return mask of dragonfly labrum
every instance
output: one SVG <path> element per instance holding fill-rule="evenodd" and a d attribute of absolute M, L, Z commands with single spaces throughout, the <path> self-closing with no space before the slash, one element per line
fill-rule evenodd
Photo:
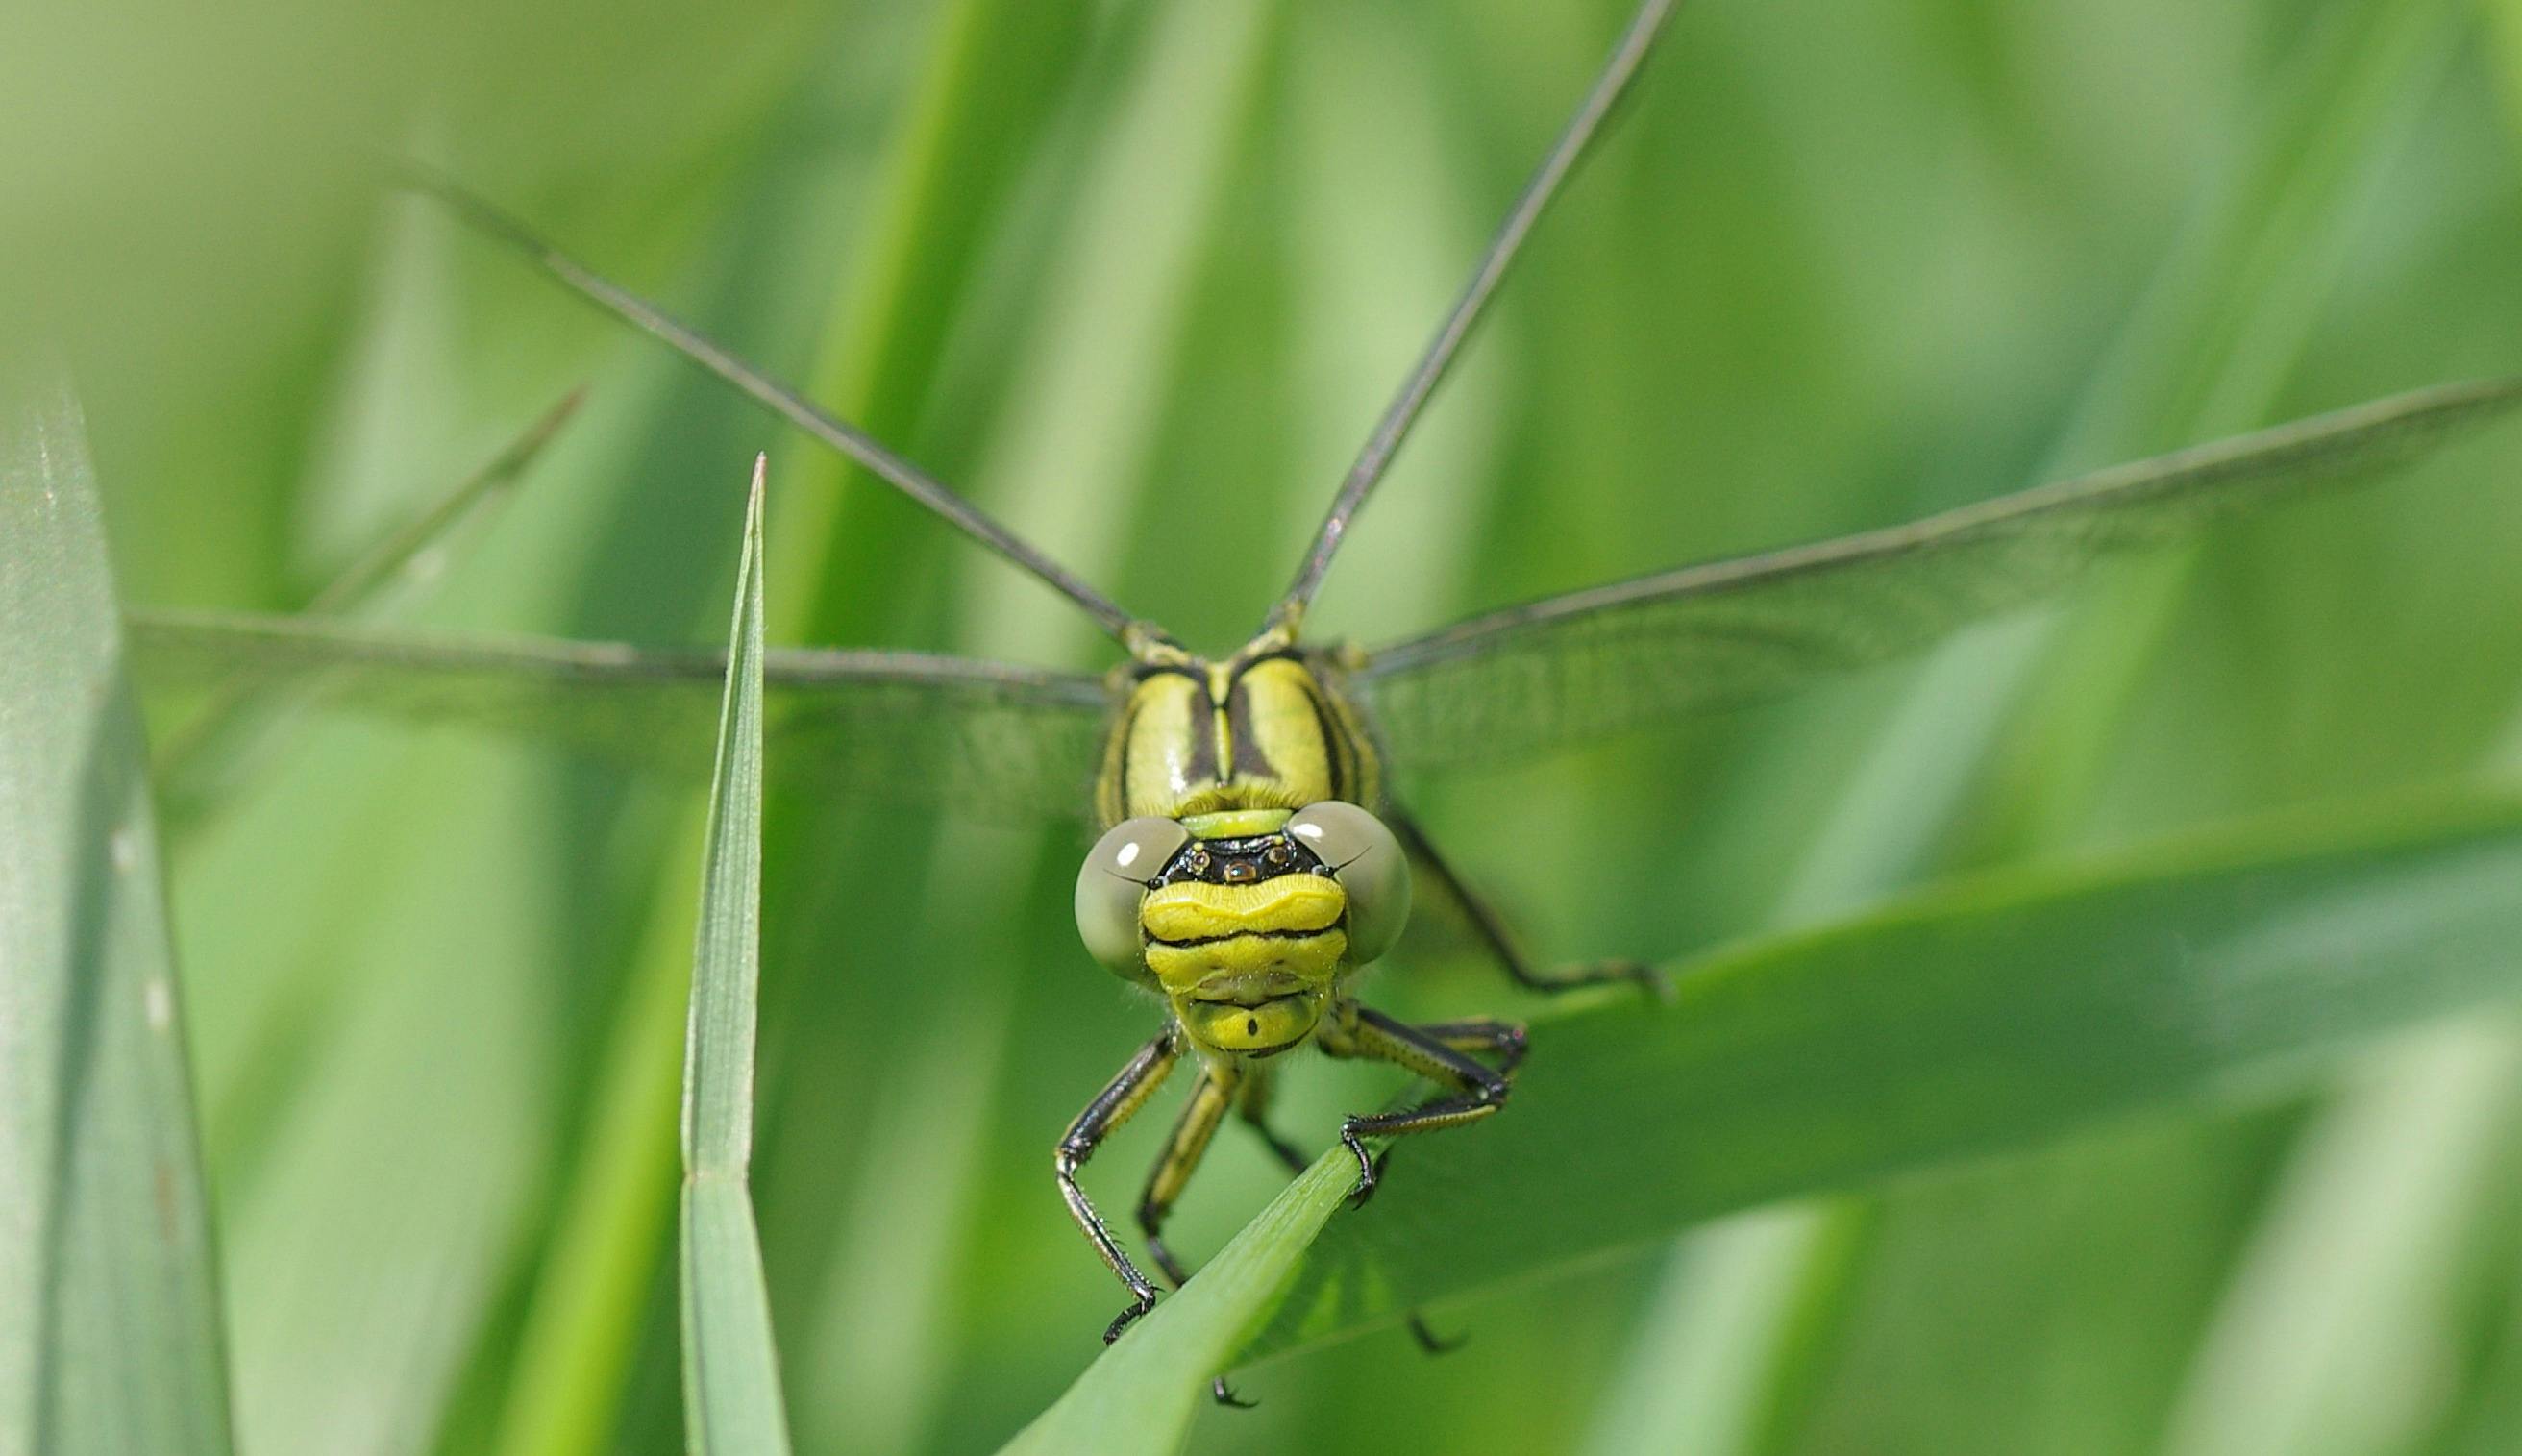
<path fill-rule="evenodd" d="M 1548 968 L 1518 943 L 1396 796 L 1396 765 L 1420 774 L 1527 758 L 1796 688 L 1931 646 L 1965 625 L 2040 602 L 2102 560 L 2184 538 L 2218 520 L 2377 480 L 2522 405 L 2522 380 L 2439 385 L 2003 496 L 1885 530 L 1639 577 L 1487 613 L 1404 641 L 1357 646 L 1309 636 L 1306 611 L 1344 540 L 1562 186 L 1614 115 L 1670 18 L 1671 0 L 1642 4 L 1358 455 L 1285 592 L 1238 648 L 1206 656 L 1135 615 L 902 456 L 557 249 L 516 219 L 435 175 L 418 184 L 574 291 L 721 376 L 1067 598 L 1115 640 L 1119 661 L 1099 676 L 900 651 L 774 649 L 766 661 L 772 752 L 844 802 L 899 795 L 998 815 L 1016 805 L 1086 822 L 1096 835 L 1077 879 L 1077 925 L 1091 958 L 1149 997 L 1157 1029 L 1056 1141 L 1057 1192 L 1129 1296 L 1106 1339 L 1154 1306 L 1159 1291 L 1078 1182 L 1079 1167 L 1179 1069 L 1196 1079 L 1144 1189 L 1137 1218 L 1156 1273 L 1179 1285 L 1191 1272 L 1162 1243 L 1166 1216 L 1230 1113 L 1295 1166 L 1302 1156 L 1268 1121 L 1283 1054 L 1299 1047 L 1395 1065 L 1433 1086 L 1420 1102 L 1343 1120 L 1361 1200 L 1375 1190 L 1385 1141 L 1491 1118 L 1509 1105 L 1525 1033 L 1504 1019 L 1404 1024 L 1363 1002 L 1364 975 L 1401 932 L 1415 880 L 1463 908 L 1483 949 L 1513 980 L 1539 990 L 1655 980 L 1633 963 Z M 625 763 L 705 773 L 724 662 L 716 652 L 594 642 L 436 635 L 327 618 L 158 613 L 134 617 L 132 644 L 143 679 L 515 732 Z"/>

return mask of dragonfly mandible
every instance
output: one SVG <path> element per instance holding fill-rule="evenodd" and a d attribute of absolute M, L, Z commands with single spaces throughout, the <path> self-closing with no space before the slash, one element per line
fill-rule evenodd
<path fill-rule="evenodd" d="M 1680 568 L 1498 610 L 1411 639 L 1363 650 L 1307 636 L 1304 615 L 1346 537 L 1539 222 L 1641 71 L 1675 4 L 1645 0 L 1341 482 L 1289 587 L 1237 652 L 1205 658 L 1115 602 L 888 447 L 551 246 L 517 220 L 440 177 L 418 183 L 575 292 L 719 375 L 1056 591 L 1103 628 L 1123 659 L 1102 677 L 911 653 L 783 649 L 768 657 L 770 730 L 784 755 L 849 797 L 904 793 L 995 813 L 1013 803 L 1087 817 L 1100 832 L 1078 877 L 1079 929 L 1094 957 L 1157 1002 L 1162 1025 L 1059 1139 L 1055 1174 L 1065 1204 L 1130 1295 L 1107 1339 L 1154 1305 L 1158 1292 L 1077 1184 L 1078 1167 L 1182 1065 L 1198 1079 L 1147 1183 L 1137 1218 L 1157 1272 L 1178 1286 L 1191 1272 L 1162 1244 L 1164 1218 L 1230 1112 L 1296 1167 L 1302 1155 L 1267 1124 L 1276 1057 L 1298 1045 L 1392 1063 L 1435 1085 L 1417 1105 L 1344 1119 L 1361 1200 L 1376 1188 L 1380 1140 L 1481 1120 L 1508 1104 L 1524 1032 L 1504 1020 L 1407 1025 L 1370 1010 L 1354 993 L 1407 916 L 1412 877 L 1443 886 L 1505 973 L 1536 989 L 1654 979 L 1636 963 L 1543 969 L 1394 797 L 1387 764 L 1428 772 L 1527 757 L 1795 687 L 1923 648 L 1970 622 L 2037 602 L 2102 558 L 2176 539 L 2222 518 L 2373 478 L 2522 404 L 2522 380 L 2437 386 L 1964 507 L 1905 525 L 1748 557 Z M 145 678 L 281 691 L 409 719 L 460 719 L 643 765 L 680 743 L 704 761 L 724 664 L 717 654 L 571 641 L 436 636 L 320 619 L 161 613 L 135 617 L 132 641 Z"/>

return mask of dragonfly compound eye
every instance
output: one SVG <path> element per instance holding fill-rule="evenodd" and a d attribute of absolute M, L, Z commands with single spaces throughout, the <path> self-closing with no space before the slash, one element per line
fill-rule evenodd
<path fill-rule="evenodd" d="M 1409 916 L 1412 882 L 1406 855 L 1391 830 L 1364 809 L 1341 801 L 1323 801 L 1298 812 L 1287 823 L 1284 832 L 1306 846 L 1334 874 L 1347 899 L 1346 918 L 1350 963 L 1363 965 L 1381 957 L 1398 937 Z"/>
<path fill-rule="evenodd" d="M 1094 846 L 1081 869 L 1075 889 L 1074 910 L 1081 936 L 1091 955 L 1116 973 L 1136 980 L 1145 975 L 1140 911 L 1146 889 L 1190 839 L 1189 832 L 1175 820 L 1153 817 L 1128 819 L 1107 831 Z"/>

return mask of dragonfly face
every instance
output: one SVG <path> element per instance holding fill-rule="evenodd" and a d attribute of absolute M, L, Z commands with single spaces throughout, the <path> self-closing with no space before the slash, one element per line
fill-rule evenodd
<path fill-rule="evenodd" d="M 1081 867 L 1076 905 L 1082 938 L 1107 967 L 1164 997 L 1191 1044 L 1211 1057 L 1263 1058 L 1289 1050 L 1313 1034 L 1342 981 L 1388 949 L 1408 916 L 1407 860 L 1391 831 L 1353 799 L 1378 788 L 1377 759 L 1353 710 L 1304 654 L 1267 635 L 1221 665 L 1169 650 L 1151 653 L 1129 670 L 1127 694 L 1110 732 L 1097 800 L 1110 826 Z"/>

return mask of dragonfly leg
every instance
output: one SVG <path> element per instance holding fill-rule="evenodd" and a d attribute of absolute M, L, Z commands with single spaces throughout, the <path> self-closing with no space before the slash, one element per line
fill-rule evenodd
<path fill-rule="evenodd" d="M 1527 1033 L 1521 1024 L 1484 1017 L 1422 1024 L 1416 1030 L 1457 1052 L 1471 1053 L 1492 1052 L 1498 1055 L 1498 1071 L 1511 1076 L 1522 1059 L 1527 1050 Z"/>
<path fill-rule="evenodd" d="M 1244 1075 L 1228 1065 L 1206 1064 L 1150 1175 L 1137 1215 L 1152 1260 L 1177 1290 L 1187 1283 L 1191 1274 L 1162 1242 L 1161 1226 L 1191 1178 L 1236 1096 Z M 1212 1379 L 1211 1393 L 1217 1404 L 1248 1410 L 1256 1403 L 1238 1396 L 1221 1375 Z"/>
<path fill-rule="evenodd" d="M 1205 1064 L 1155 1166 L 1151 1169 L 1137 1215 L 1152 1260 L 1177 1289 L 1189 1280 L 1191 1274 L 1163 1243 L 1160 1228 L 1184 1190 L 1232 1104 L 1240 1074 L 1228 1066 Z"/>
<path fill-rule="evenodd" d="M 1237 1116 L 1254 1131 L 1291 1174 L 1300 1174 L 1310 1166 L 1311 1159 L 1301 1150 L 1276 1133 L 1268 1123 L 1268 1104 L 1275 1082 L 1265 1070 L 1245 1077 L 1237 1104 Z M 1522 1027 L 1484 1018 L 1426 1026 L 1422 1030 L 1459 1034 L 1466 1039 L 1463 1045 L 1448 1041 L 1459 1050 L 1476 1050 L 1511 1045 L 1503 1070 L 1510 1070 L 1524 1049 Z M 1449 1354 L 1467 1342 L 1467 1337 L 1446 1338 L 1437 1334 L 1415 1310 L 1406 1316 L 1407 1328 L 1422 1350 L 1430 1355 Z"/>
<path fill-rule="evenodd" d="M 1437 881 L 1461 905 L 1475 933 L 1510 978 L 1527 989 L 1553 993 L 1608 983 L 1624 982 L 1638 984 L 1659 1000 L 1669 1000 L 1670 986 L 1660 971 L 1641 962 L 1616 960 L 1547 970 L 1535 966 L 1518 947 L 1495 909 L 1453 869 L 1415 819 L 1397 805 L 1388 805 L 1384 819 L 1402 842 L 1409 857 Z"/>
<path fill-rule="evenodd" d="M 1075 1175 L 1106 1136 L 1126 1122 L 1161 1084 L 1182 1056 L 1185 1041 L 1178 1027 L 1170 1026 L 1147 1042 L 1073 1121 L 1055 1149 L 1054 1171 L 1064 1203 L 1102 1259 L 1131 1292 L 1134 1302 L 1110 1323 L 1103 1336 L 1106 1344 L 1117 1339 L 1127 1327 L 1153 1307 L 1158 1292 L 1123 1250 L 1105 1221 L 1081 1190 Z"/>
<path fill-rule="evenodd" d="M 1268 1118 L 1270 1097 L 1276 1085 L 1274 1077 L 1266 1069 L 1252 1072 L 1243 1080 L 1237 1103 L 1238 1118 L 1256 1133 L 1290 1174 L 1301 1174 L 1313 1160 L 1299 1148 L 1280 1135 L 1270 1126 Z"/>
<path fill-rule="evenodd" d="M 1492 1052 L 1498 1054 L 1497 1072 L 1510 1078 L 1527 1052 L 1527 1038 L 1524 1026 L 1493 1018 L 1480 1017 L 1419 1025 L 1418 1031 L 1457 1052 L 1473 1053 Z M 1407 1329 L 1424 1352 L 1434 1356 L 1453 1352 L 1468 1342 L 1468 1336 L 1443 1337 L 1437 1334 L 1420 1313 L 1413 1311 L 1406 1318 Z"/>
<path fill-rule="evenodd" d="M 1369 1154 L 1364 1140 L 1431 1131 L 1472 1122 L 1494 1113 L 1505 1102 L 1512 1088 L 1507 1075 L 1447 1045 L 1443 1040 L 1345 1000 L 1336 1006 L 1320 1039 L 1328 1056 L 1378 1059 L 1396 1064 L 1448 1090 L 1417 1106 L 1393 1112 L 1351 1115 L 1343 1119 L 1340 1139 L 1359 1162 L 1359 1179 L 1349 1198 L 1352 1206 L 1362 1205 L 1375 1192 L 1381 1174 L 1381 1156 Z"/>

